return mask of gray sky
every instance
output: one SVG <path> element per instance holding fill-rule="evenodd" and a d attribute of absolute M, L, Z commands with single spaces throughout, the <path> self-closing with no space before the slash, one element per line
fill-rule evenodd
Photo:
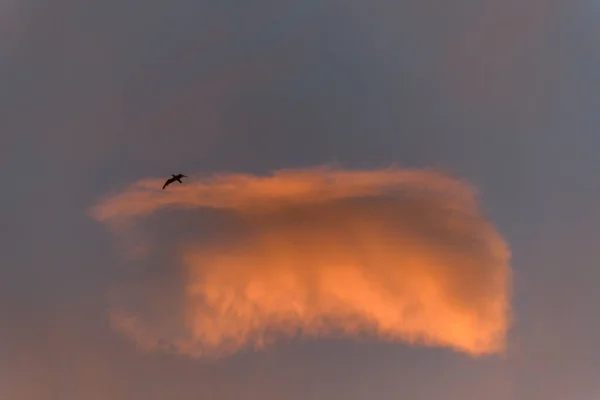
<path fill-rule="evenodd" d="M 458 0 L 451 2 L 373 0 L 329 1 L 172 1 L 36 2 L 14 0 L 0 4 L 0 172 L 6 187 L 0 199 L 0 266 L 0 397 L 13 400 L 126 399 L 381 399 L 596 399 L 600 394 L 596 371 L 600 370 L 600 322 L 596 313 L 600 225 L 597 149 L 600 138 L 595 132 L 600 113 L 598 4 L 583 1 L 535 0 Z M 242 353 L 213 362 L 160 353 L 143 353 L 109 326 L 109 293 L 135 266 L 120 255 L 112 235 L 88 213 L 97 200 L 139 179 L 185 173 L 240 172 L 261 173 L 284 168 L 301 168 L 334 162 L 346 168 L 382 168 L 394 162 L 407 167 L 447 168 L 479 189 L 482 206 L 511 247 L 514 276 L 513 322 L 506 356 L 475 358 L 448 350 L 385 343 L 326 340 L 282 343 L 261 352 Z"/>

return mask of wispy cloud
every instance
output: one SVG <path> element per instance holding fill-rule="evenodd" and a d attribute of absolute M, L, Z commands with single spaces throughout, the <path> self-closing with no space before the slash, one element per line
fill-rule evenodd
<path fill-rule="evenodd" d="M 510 254 L 506 243 L 478 208 L 474 189 L 460 181 L 434 170 L 407 170 L 395 167 L 371 171 L 353 171 L 324 167 L 301 170 L 284 170 L 264 177 L 241 174 L 225 174 L 195 178 L 161 192 L 162 180 L 145 179 L 99 202 L 92 210 L 93 217 L 110 225 L 120 235 L 129 235 L 139 222 L 168 209 L 178 208 L 191 215 L 205 209 L 217 209 L 228 218 L 217 238 L 209 242 L 196 235 L 179 246 L 173 237 L 160 247 L 172 245 L 176 259 L 169 257 L 168 275 L 182 275 L 179 283 L 166 290 L 155 277 L 125 285 L 131 287 L 150 285 L 152 289 L 139 290 L 144 307 L 134 308 L 118 301 L 111 313 L 114 326 L 146 349 L 161 348 L 197 357 L 227 355 L 246 347 L 262 348 L 278 339 L 301 335 L 305 337 L 375 337 L 382 340 L 451 348 L 474 355 L 502 352 L 510 319 Z M 180 226 L 188 231 L 189 219 Z"/>

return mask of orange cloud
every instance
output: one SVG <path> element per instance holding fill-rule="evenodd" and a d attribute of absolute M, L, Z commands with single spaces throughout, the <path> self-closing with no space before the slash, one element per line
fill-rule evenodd
<path fill-rule="evenodd" d="M 238 174 L 225 174 L 195 179 L 161 190 L 162 180 L 152 179 L 144 180 L 100 202 L 92 211 L 94 218 L 109 224 L 121 234 L 132 229 L 143 219 L 167 209 L 181 208 L 192 215 L 202 209 L 217 209 L 229 216 L 214 241 L 195 236 L 174 247 L 178 260 L 169 260 L 174 284 L 164 289 L 158 279 L 143 291 L 146 311 L 130 310 L 123 304 L 117 304 L 112 314 L 114 326 L 146 349 L 162 348 L 197 357 L 227 355 L 246 347 L 261 348 L 279 339 L 300 335 L 307 337 L 348 337 L 371 336 L 383 340 L 422 345 L 447 347 L 473 355 L 502 352 L 510 319 L 510 253 L 505 242 L 493 226 L 480 213 L 472 187 L 437 171 L 391 168 L 374 171 L 351 171 L 321 167 L 305 170 L 285 170 L 266 177 Z M 169 298 L 168 305 L 159 299 Z"/>

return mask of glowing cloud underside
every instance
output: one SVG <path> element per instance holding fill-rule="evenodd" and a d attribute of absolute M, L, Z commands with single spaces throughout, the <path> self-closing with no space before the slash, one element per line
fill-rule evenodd
<path fill-rule="evenodd" d="M 170 185 L 169 190 L 161 191 L 162 180 L 151 179 L 138 182 L 123 192 L 103 200 L 92 211 L 95 219 L 108 223 L 121 236 L 145 218 L 167 209 L 179 208 L 191 214 L 201 209 L 220 209 L 237 217 L 223 226 L 219 241 L 193 240 L 178 248 L 178 257 L 169 268 L 175 274 L 183 268 L 184 283 L 177 289 L 182 301 L 171 310 L 182 318 L 166 318 L 155 308 L 142 314 L 117 305 L 112 312 L 113 326 L 147 349 L 163 348 L 197 357 L 227 355 L 246 347 L 262 348 L 278 339 L 300 335 L 307 337 L 375 337 L 382 340 L 451 348 L 474 355 L 502 352 L 510 319 L 510 255 L 506 244 L 493 226 L 480 214 L 473 190 L 466 184 L 435 171 L 392 168 L 374 171 L 350 171 L 324 167 L 305 170 L 285 170 L 266 177 L 232 174 L 193 179 L 182 185 Z M 148 303 L 161 304 L 155 291 L 147 295 Z"/>

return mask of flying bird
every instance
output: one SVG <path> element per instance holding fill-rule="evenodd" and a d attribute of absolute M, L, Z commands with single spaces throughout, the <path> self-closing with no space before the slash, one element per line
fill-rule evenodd
<path fill-rule="evenodd" d="M 177 181 L 180 183 L 182 183 L 181 178 L 187 177 L 186 175 L 180 174 L 176 175 L 172 174 L 172 178 L 169 178 L 164 184 L 162 188 L 163 190 L 170 184 L 176 181 Z"/>

